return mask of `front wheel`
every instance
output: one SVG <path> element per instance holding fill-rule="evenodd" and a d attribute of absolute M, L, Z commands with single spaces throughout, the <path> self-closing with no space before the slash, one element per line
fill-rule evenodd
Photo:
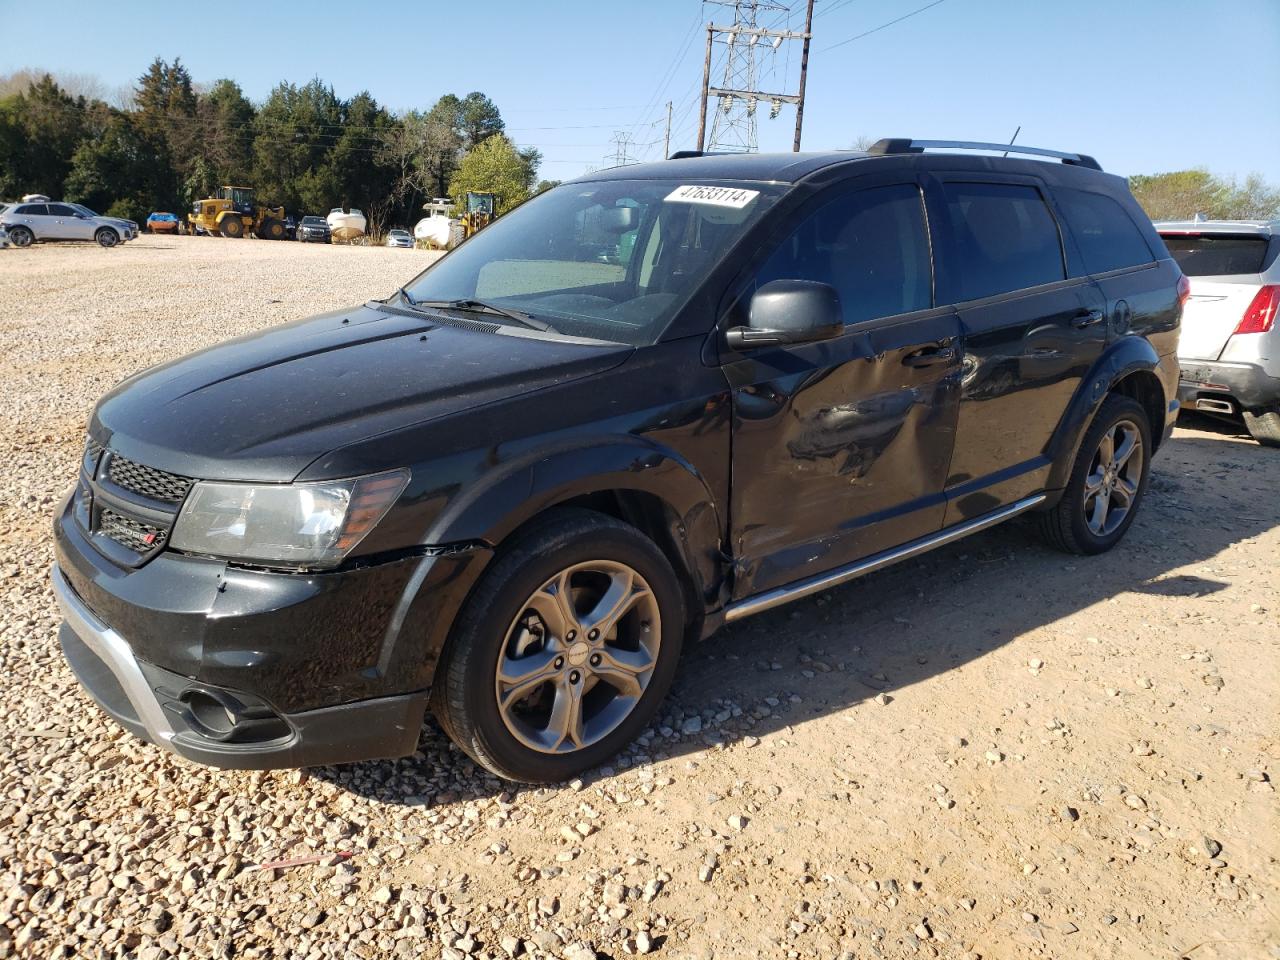
<path fill-rule="evenodd" d="M 1066 552 L 1085 555 L 1103 553 L 1116 545 L 1132 523 L 1147 487 L 1152 449 L 1150 425 L 1145 409 L 1133 398 L 1112 394 L 1105 399 L 1081 444 L 1066 487 L 1058 504 L 1040 516 L 1040 532 L 1050 544 Z"/>
<path fill-rule="evenodd" d="M 219 225 L 219 230 L 222 236 L 229 238 L 239 238 L 243 236 L 244 232 L 244 227 L 243 222 L 239 216 L 228 216 L 223 218 Z"/>
<path fill-rule="evenodd" d="M 432 708 L 448 735 L 479 764 L 502 778 L 521 782 L 550 783 L 567 780 L 611 758 L 649 723 L 672 683 L 685 630 L 683 591 L 668 561 L 654 543 L 634 528 L 595 512 L 574 510 L 553 513 L 514 542 L 484 575 L 461 615 L 435 674 Z"/>
<path fill-rule="evenodd" d="M 94 236 L 99 245 L 105 248 L 113 248 L 119 241 L 119 235 L 113 230 L 105 227 L 98 230 Z"/>

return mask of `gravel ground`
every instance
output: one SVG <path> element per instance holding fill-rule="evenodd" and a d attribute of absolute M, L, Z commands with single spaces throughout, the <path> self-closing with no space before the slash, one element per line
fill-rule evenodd
<path fill-rule="evenodd" d="M 556 789 L 512 789 L 475 768 L 429 721 L 414 758 L 306 771 L 231 773 L 196 767 L 125 735 L 80 692 L 56 649 L 57 614 L 47 583 L 50 513 L 74 476 L 88 411 L 98 395 L 134 370 L 236 334 L 388 293 L 430 260 L 420 252 L 149 236 L 114 251 L 62 245 L 0 252 L 0 413 L 6 468 L 0 481 L 0 668 L 5 757 L 0 773 L 0 956 L 169 957 L 613 957 L 649 953 L 664 957 L 1274 958 L 1280 956 L 1277 683 L 1280 679 L 1279 456 L 1209 422 L 1192 421 L 1157 458 L 1150 497 L 1123 547 L 1100 559 L 1070 559 L 1040 546 L 1015 524 L 736 626 L 690 652 L 658 724 L 612 767 Z M 302 857 L 315 861 L 277 870 L 254 866 Z"/>

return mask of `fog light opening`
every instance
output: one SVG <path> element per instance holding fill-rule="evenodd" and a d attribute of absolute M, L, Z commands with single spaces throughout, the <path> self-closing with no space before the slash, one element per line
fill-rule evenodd
<path fill-rule="evenodd" d="M 188 719 L 192 726 L 204 735 L 217 740 L 227 740 L 234 734 L 238 719 L 236 713 L 231 704 L 224 702 L 208 691 L 197 689 L 193 689 L 184 692 L 181 698 L 187 709 Z"/>

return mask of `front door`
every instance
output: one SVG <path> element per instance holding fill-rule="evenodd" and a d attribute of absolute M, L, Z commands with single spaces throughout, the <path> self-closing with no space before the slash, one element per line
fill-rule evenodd
<path fill-rule="evenodd" d="M 757 273 L 729 319 L 737 322 L 754 288 L 775 279 L 800 279 L 830 283 L 839 293 L 846 326 L 842 336 L 817 343 L 769 348 L 729 357 L 724 367 L 733 392 L 731 532 L 735 563 L 735 600 L 817 574 L 939 530 L 944 515 L 944 487 L 956 421 L 961 327 L 953 309 L 934 307 L 931 255 L 923 197 L 916 182 L 896 182 L 858 189 L 841 188 L 806 205 Z"/>
<path fill-rule="evenodd" d="M 1102 294 L 1087 275 L 1068 277 L 1060 228 L 1038 182 L 1031 178 L 944 178 L 938 207 L 948 226 L 939 232 L 940 298 L 955 303 L 964 330 L 964 353 L 955 448 L 947 480 L 949 503 L 946 520 L 948 527 L 1033 494 L 1044 486 L 1051 463 L 1047 453 L 1048 443 L 1077 388 L 1105 345 L 1107 327 Z"/>
<path fill-rule="evenodd" d="M 50 218 L 50 238 L 69 240 L 93 240 L 94 226 L 93 222 L 83 217 L 73 208 L 65 204 L 50 203 L 48 207 Z"/>

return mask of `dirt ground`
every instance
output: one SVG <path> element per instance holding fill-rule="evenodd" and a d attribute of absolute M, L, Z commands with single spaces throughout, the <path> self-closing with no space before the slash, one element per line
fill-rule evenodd
<path fill-rule="evenodd" d="M 50 514 L 74 477 L 88 413 L 97 396 L 139 368 L 241 333 L 388 293 L 431 260 L 428 253 L 176 237 L 144 238 L 113 251 L 65 245 L 0 251 L 0 675 L 4 762 L 0 769 L 0 956 L 497 957 L 522 954 L 580 959 L 645 953 L 672 958 L 1280 958 L 1280 820 L 1274 783 L 1280 763 L 1280 451 L 1259 448 L 1228 425 L 1190 418 L 1156 457 L 1150 495 L 1123 545 L 1104 557 L 1080 560 L 1052 552 L 1016 522 L 831 592 L 742 622 L 692 650 L 657 724 L 611 767 L 555 789 L 514 789 L 479 771 L 428 721 L 414 758 L 300 772 L 230 773 L 200 768 L 126 736 L 81 693 L 56 648 L 57 613 L 48 587 Z M 253 865 L 316 854 L 323 860 L 273 872 Z"/>

